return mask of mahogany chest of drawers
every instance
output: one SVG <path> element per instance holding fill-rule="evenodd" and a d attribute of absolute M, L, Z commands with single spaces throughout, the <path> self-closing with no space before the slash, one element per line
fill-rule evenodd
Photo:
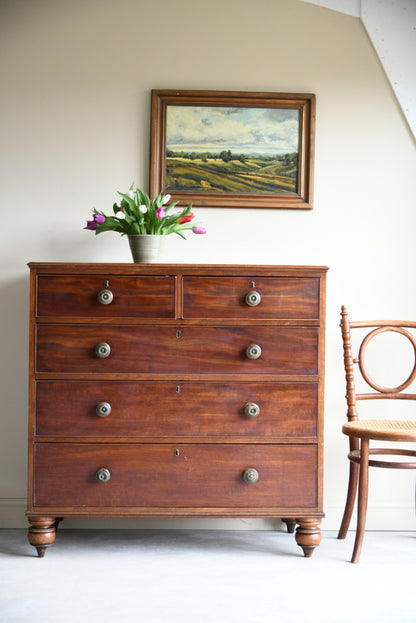
<path fill-rule="evenodd" d="M 29 540 L 42 557 L 46 547 L 54 542 L 57 523 L 64 517 L 96 516 L 117 517 L 280 517 L 286 522 L 307 557 L 319 543 L 322 509 L 324 330 L 326 268 L 286 266 L 31 263 L 28 520 L 30 524 Z"/>

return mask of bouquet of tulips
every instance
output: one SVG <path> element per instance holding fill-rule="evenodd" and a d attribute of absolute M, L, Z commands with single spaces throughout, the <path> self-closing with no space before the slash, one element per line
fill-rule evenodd
<path fill-rule="evenodd" d="M 88 221 L 84 229 L 93 230 L 97 234 L 107 231 L 115 231 L 123 235 L 145 234 L 152 235 L 167 235 L 173 233 L 185 238 L 184 231 L 191 230 L 196 234 L 206 234 L 206 228 L 193 222 L 195 215 L 191 212 L 192 204 L 180 211 L 176 210 L 177 201 L 168 206 L 172 195 L 161 193 L 153 200 L 133 184 L 127 193 L 117 192 L 121 197 L 121 202 L 113 204 L 113 211 L 114 215 L 108 216 L 94 208 L 92 220 Z"/>

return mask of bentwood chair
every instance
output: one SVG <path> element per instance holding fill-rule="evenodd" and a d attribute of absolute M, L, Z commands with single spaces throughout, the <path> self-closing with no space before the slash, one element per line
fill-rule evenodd
<path fill-rule="evenodd" d="M 416 393 L 406 392 L 416 378 L 416 339 L 412 332 L 416 327 L 416 322 L 409 322 L 389 320 L 385 321 L 350 321 L 344 305 L 341 312 L 341 324 L 347 392 L 346 394 L 348 423 L 344 424 L 342 431 L 349 436 L 350 450 L 348 456 L 350 463 L 349 480 L 346 504 L 338 538 L 343 540 L 347 534 L 354 506 L 358 486 L 357 528 L 354 549 L 351 562 L 359 562 L 365 529 L 368 495 L 369 466 L 400 469 L 416 469 L 416 450 L 398 447 L 395 443 L 416 442 L 416 421 L 389 419 L 359 419 L 357 403 L 363 401 L 384 399 L 389 400 L 388 406 L 398 407 L 397 400 L 416 400 Z M 406 380 L 396 387 L 385 387 L 374 382 L 366 367 L 366 351 L 370 341 L 378 335 L 387 332 L 399 333 L 410 341 L 415 358 L 412 371 Z M 365 336 L 357 347 L 358 355 L 353 356 L 352 334 L 355 329 L 364 329 Z M 386 447 L 368 447 L 373 440 L 377 442 L 396 442 Z M 365 393 L 358 393 L 356 383 L 364 381 Z M 398 456 L 409 457 L 405 461 L 393 459 Z M 388 460 L 373 458 L 378 455 L 391 458 Z M 382 361 L 388 361 L 389 353 Z M 354 373 L 356 369 L 357 379 Z"/>

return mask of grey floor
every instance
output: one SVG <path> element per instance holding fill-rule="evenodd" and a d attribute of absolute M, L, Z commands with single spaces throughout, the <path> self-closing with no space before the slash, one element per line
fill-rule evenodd
<path fill-rule="evenodd" d="M 360 564 L 350 564 L 354 533 L 350 533 L 346 541 L 338 541 L 334 532 L 324 532 L 322 542 L 310 560 L 304 558 L 292 535 L 277 531 L 151 530 L 75 530 L 61 529 L 54 544 L 42 559 L 35 558 L 35 550 L 26 543 L 26 530 L 0 530 L 0 621 L 6 623 L 131 623 L 274 623 L 327 622 L 412 623 L 416 622 L 416 532 L 367 532 Z"/>

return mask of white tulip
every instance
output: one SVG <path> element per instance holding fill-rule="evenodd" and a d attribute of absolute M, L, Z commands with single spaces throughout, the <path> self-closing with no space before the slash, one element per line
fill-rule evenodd
<path fill-rule="evenodd" d="M 168 193 L 166 196 L 165 194 L 163 201 L 163 205 L 165 205 L 170 201 L 171 197 L 170 193 L 169 195 Z"/>
<path fill-rule="evenodd" d="M 147 206 L 143 204 L 139 206 L 139 209 L 142 214 L 145 214 L 148 210 Z"/>

